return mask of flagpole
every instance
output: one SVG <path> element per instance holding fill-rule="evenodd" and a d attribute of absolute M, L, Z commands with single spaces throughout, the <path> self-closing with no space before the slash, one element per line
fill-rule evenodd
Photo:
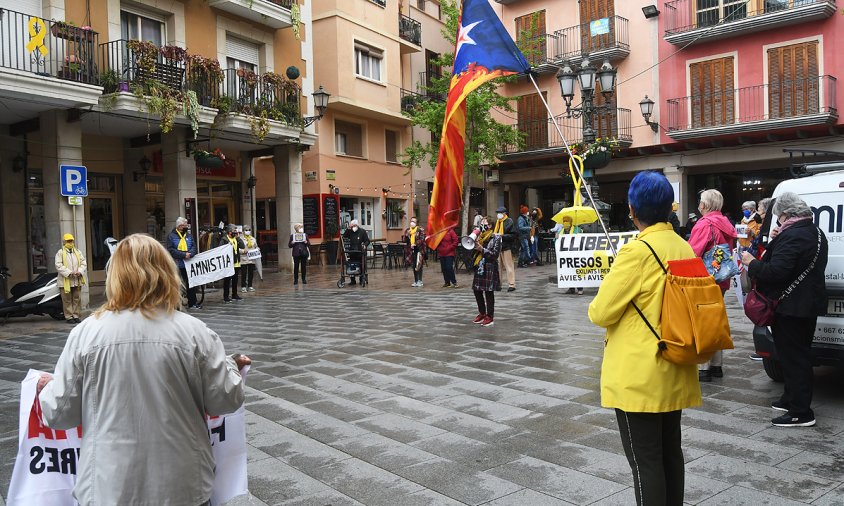
<path fill-rule="evenodd" d="M 536 81 L 532 72 L 528 72 L 528 76 L 531 82 L 534 86 L 539 96 L 547 111 L 556 130 L 563 142 L 570 159 L 573 157 L 570 147 L 550 107 L 542 93 Z M 595 211 L 602 229 L 606 237 L 613 254 L 617 254 L 616 248 L 610 238 L 608 230 L 598 210 L 592 195 L 591 190 L 588 185 L 584 183 L 583 186 L 590 202 Z M 572 163 L 580 180 L 584 180 L 583 174 L 578 163 L 574 162 Z"/>

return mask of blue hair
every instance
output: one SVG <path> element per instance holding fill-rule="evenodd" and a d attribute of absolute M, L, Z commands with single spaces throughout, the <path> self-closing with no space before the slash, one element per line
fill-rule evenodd
<path fill-rule="evenodd" d="M 635 212 L 639 221 L 647 225 L 651 225 L 662 222 L 667 222 L 671 212 L 674 199 L 673 188 L 665 176 L 659 172 L 651 171 L 637 173 L 631 182 L 628 192 L 628 202 Z"/>

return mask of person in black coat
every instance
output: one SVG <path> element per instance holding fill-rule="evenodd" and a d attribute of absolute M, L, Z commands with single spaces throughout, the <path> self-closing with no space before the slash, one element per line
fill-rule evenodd
<path fill-rule="evenodd" d="M 361 252 L 365 251 L 370 241 L 367 233 L 364 229 L 360 228 L 357 219 L 352 219 L 348 227 L 343 233 L 343 237 L 349 241 L 349 250 L 353 252 L 349 254 L 349 261 L 354 261 L 361 262 L 363 257 Z M 350 285 L 355 285 L 356 281 L 354 276 L 351 277 Z"/>
<path fill-rule="evenodd" d="M 310 243 L 306 233 L 304 233 L 303 226 L 300 222 L 294 225 L 294 233 L 290 235 L 288 247 L 292 249 L 292 255 L 294 263 L 294 268 L 293 272 L 294 280 L 294 285 L 298 285 L 299 273 L 301 269 L 302 284 L 307 284 L 306 276 L 307 270 L 307 262 L 310 257 L 309 247 Z"/>
<path fill-rule="evenodd" d="M 246 254 L 246 247 L 244 242 L 238 235 L 237 226 L 233 224 L 229 224 L 227 228 L 227 234 L 221 237 L 217 246 L 229 245 L 233 248 L 234 262 L 234 275 L 223 279 L 223 287 L 224 303 L 230 303 L 234 300 L 239 301 L 243 298 L 238 294 L 238 281 L 240 270 L 240 262 L 241 254 Z"/>
<path fill-rule="evenodd" d="M 777 215 L 780 225 L 771 232 L 771 238 L 764 256 L 759 261 L 749 252 L 742 252 L 742 263 L 747 266 L 749 277 L 757 282 L 757 291 L 773 300 L 782 297 L 775 312 L 775 320 L 771 327 L 775 347 L 784 377 L 784 392 L 780 399 L 772 402 L 772 408 L 786 413 L 772 420 L 773 426 L 800 427 L 815 425 L 815 418 L 811 406 L 813 390 L 813 377 L 811 347 L 818 317 L 827 311 L 827 299 L 825 285 L 825 271 L 828 255 L 828 245 L 825 235 L 813 222 L 813 214 L 810 208 L 797 194 L 788 192 L 779 196 L 773 208 L 773 213 Z M 807 273 L 803 279 L 799 279 L 804 272 Z"/>

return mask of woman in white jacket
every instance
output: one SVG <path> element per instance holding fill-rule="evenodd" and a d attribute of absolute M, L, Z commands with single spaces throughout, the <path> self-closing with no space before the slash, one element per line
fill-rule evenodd
<path fill-rule="evenodd" d="M 79 504 L 114 504 L 199 506 L 210 500 L 214 475 L 214 464 L 207 428 L 206 415 L 216 416 L 234 412 L 243 403 L 244 393 L 239 369 L 252 361 L 242 355 L 225 356 L 221 339 L 201 321 L 178 310 L 181 302 L 179 273 L 167 250 L 151 237 L 135 233 L 119 243 L 110 264 L 106 284 L 107 302 L 91 317 L 72 330 L 52 376 L 44 374 L 37 385 L 45 422 L 52 428 L 67 430 L 82 424 L 83 434 L 77 482 L 73 493 Z"/>

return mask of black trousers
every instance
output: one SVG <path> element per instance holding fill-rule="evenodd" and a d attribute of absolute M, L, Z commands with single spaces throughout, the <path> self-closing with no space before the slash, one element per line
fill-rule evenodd
<path fill-rule="evenodd" d="M 446 257 L 439 257 L 442 272 L 445 283 L 457 284 L 454 264 L 455 262 L 455 256 L 448 256 Z"/>
<path fill-rule="evenodd" d="M 301 268 L 301 278 L 303 282 L 306 281 L 306 276 L 308 256 L 298 256 L 293 258 L 294 262 L 293 276 L 294 274 L 294 282 L 297 282 L 299 278 L 299 273 Z"/>
<path fill-rule="evenodd" d="M 775 320 L 771 328 L 778 357 L 781 365 L 784 381 L 784 391 L 780 401 L 789 408 L 789 414 L 793 416 L 799 416 L 803 415 L 814 416 L 811 406 L 813 391 L 813 372 L 811 354 L 811 345 L 818 317 L 804 318 L 780 315 L 776 315 Z"/>
<path fill-rule="evenodd" d="M 494 315 L 494 308 L 495 298 L 494 291 L 486 291 L 474 290 L 474 293 L 478 307 L 479 313 L 487 315 L 492 318 Z"/>
<path fill-rule="evenodd" d="M 648 413 L 626 412 L 616 408 L 617 419 L 623 446 L 633 475 L 635 496 L 639 506 L 682 506 L 684 495 L 684 461 L 681 446 L 681 410 L 664 413 Z"/>
<path fill-rule="evenodd" d="M 251 288 L 253 283 L 253 279 L 255 270 L 255 264 L 242 264 L 241 266 L 242 274 L 241 287 L 247 288 Z"/>
<path fill-rule="evenodd" d="M 414 281 L 417 282 L 423 281 L 422 280 L 423 267 L 421 266 L 417 271 L 415 268 L 419 260 L 418 256 L 422 254 L 420 250 L 413 248 L 411 255 L 411 267 L 414 273 Z"/>
<path fill-rule="evenodd" d="M 231 298 L 241 298 L 237 292 L 238 286 L 238 279 L 240 271 L 240 267 L 234 267 L 234 275 L 223 279 L 223 288 L 224 300 L 230 300 L 230 290 L 231 292 Z"/>
<path fill-rule="evenodd" d="M 183 267 L 179 269 L 183 284 L 186 290 L 188 301 L 188 307 L 193 306 L 197 304 L 196 293 L 196 288 L 190 288 L 188 283 L 188 279 L 185 267 Z"/>

